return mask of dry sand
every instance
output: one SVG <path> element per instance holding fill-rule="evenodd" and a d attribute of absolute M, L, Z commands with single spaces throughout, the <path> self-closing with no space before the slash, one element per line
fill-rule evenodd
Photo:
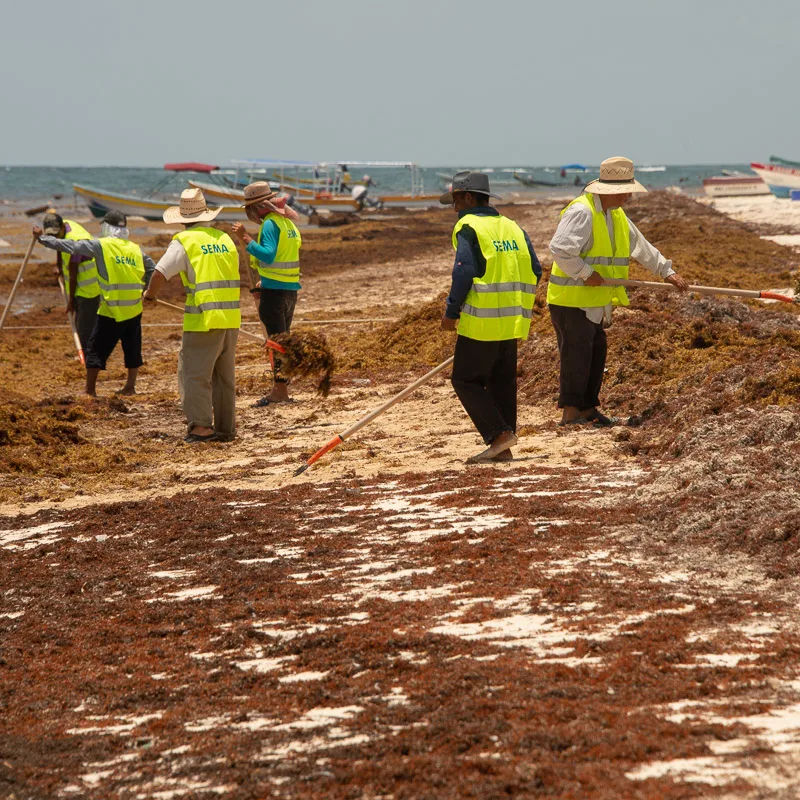
<path fill-rule="evenodd" d="M 41 248 L 0 345 L 3 422 L 0 539 L 2 661 L 0 791 L 8 796 L 439 797 L 794 797 L 800 741 L 800 646 L 796 618 L 800 502 L 793 489 L 800 460 L 798 318 L 793 309 L 639 292 L 613 325 L 605 396 L 609 411 L 634 418 L 639 427 L 565 432 L 557 426 L 554 338 L 541 302 L 520 361 L 520 446 L 509 464 L 467 467 L 463 459 L 482 446 L 442 375 L 297 478 L 291 473 L 313 451 L 449 354 L 453 338 L 436 331 L 437 298 L 450 282 L 452 214 L 442 210 L 304 233 L 304 284 L 297 319 L 408 319 L 400 324 L 338 322 L 324 328 L 342 365 L 328 399 L 316 397 L 308 380 L 295 385 L 295 403 L 255 410 L 251 404 L 265 389 L 261 351 L 242 339 L 239 346 L 239 438 L 231 445 L 185 446 L 173 375 L 181 327 L 169 310 L 148 311 L 140 395 L 122 400 L 81 400 L 81 379 Z M 741 224 L 684 198 L 652 193 L 630 211 L 640 228 L 695 282 L 758 288 L 793 284 L 798 254 L 758 236 L 795 233 L 776 213 Z M 546 202 L 506 208 L 528 231 L 544 262 L 561 203 Z M 7 292 L 27 239 L 26 220 L 0 222 L 0 292 Z M 169 240 L 158 223 L 133 223 L 132 234 L 156 258 Z M 107 398 L 122 380 L 118 353 L 99 388 Z"/>

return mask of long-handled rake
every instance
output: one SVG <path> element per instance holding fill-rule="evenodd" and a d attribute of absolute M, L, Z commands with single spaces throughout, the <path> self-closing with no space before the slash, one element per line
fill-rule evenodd
<path fill-rule="evenodd" d="M 380 415 L 444 369 L 453 363 L 454 357 L 451 356 L 426 374 L 394 396 L 382 405 L 355 423 L 337 436 L 317 451 L 301 466 L 294 472 L 294 476 L 298 476 L 308 469 L 314 463 Z"/>

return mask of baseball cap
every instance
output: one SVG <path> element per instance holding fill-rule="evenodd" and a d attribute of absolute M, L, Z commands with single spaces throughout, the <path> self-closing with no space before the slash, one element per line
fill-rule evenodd
<path fill-rule="evenodd" d="M 122 228 L 126 227 L 127 223 L 127 219 L 125 214 L 117 210 L 109 210 L 105 215 L 103 221 L 109 225 Z"/>
<path fill-rule="evenodd" d="M 52 235 L 57 236 L 61 231 L 64 224 L 63 219 L 58 213 L 46 213 L 43 219 L 42 227 L 44 235 Z"/>

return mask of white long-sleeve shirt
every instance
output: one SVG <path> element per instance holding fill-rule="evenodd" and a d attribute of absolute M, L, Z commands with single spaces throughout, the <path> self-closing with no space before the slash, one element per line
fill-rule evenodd
<path fill-rule="evenodd" d="M 550 250 L 560 269 L 572 278 L 584 281 L 591 276 L 594 271 L 593 267 L 585 263 L 580 256 L 580 252 L 587 252 L 593 245 L 593 223 L 591 210 L 581 203 L 575 203 L 568 208 L 561 218 L 559 225 L 550 243 Z M 672 261 L 667 259 L 651 244 L 645 238 L 632 222 L 628 219 L 630 234 L 631 258 L 634 258 L 647 269 L 663 279 L 673 274 Z M 597 324 L 601 323 L 604 317 L 610 319 L 612 305 L 582 308 L 589 320 Z M 604 213 L 613 249 L 615 244 L 613 220 L 610 210 Z M 598 212 L 603 213 L 599 195 L 590 195 Z"/>

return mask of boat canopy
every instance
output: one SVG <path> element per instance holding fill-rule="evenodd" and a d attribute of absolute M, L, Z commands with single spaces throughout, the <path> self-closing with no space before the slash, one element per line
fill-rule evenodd
<path fill-rule="evenodd" d="M 582 164 L 578 163 L 570 163 L 572 164 L 567 164 L 560 167 L 560 169 L 572 169 L 577 170 L 588 171 L 588 167 Z"/>
<path fill-rule="evenodd" d="M 168 163 L 163 166 L 164 170 L 177 172 L 186 171 L 190 171 L 202 173 L 210 173 L 219 169 L 218 166 L 206 164 L 198 162 L 177 162 L 175 163 Z"/>
<path fill-rule="evenodd" d="M 769 158 L 770 163 L 772 163 L 795 168 L 800 167 L 800 162 L 788 160 L 777 156 L 771 155 Z"/>

